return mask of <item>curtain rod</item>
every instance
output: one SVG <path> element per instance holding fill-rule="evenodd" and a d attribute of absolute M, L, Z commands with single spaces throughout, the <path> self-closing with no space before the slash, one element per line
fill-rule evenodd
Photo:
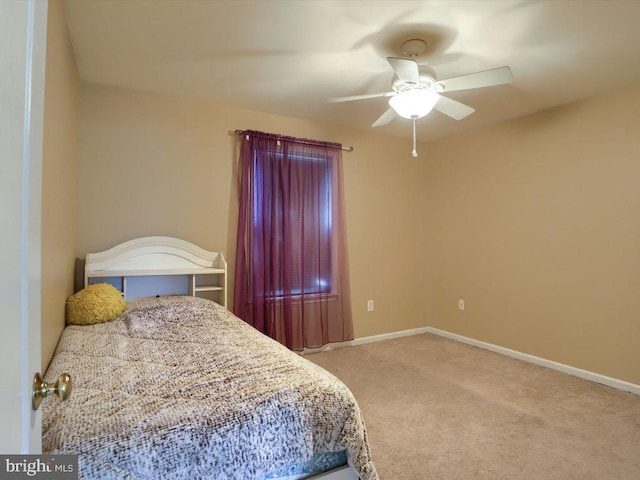
<path fill-rule="evenodd" d="M 297 141 L 301 143 L 312 145 L 321 146 L 332 146 L 324 143 L 312 140 L 307 139 L 297 138 L 287 136 L 275 134 L 265 134 L 263 135 L 271 136 L 275 138 L 289 139 Z M 238 135 L 243 135 L 251 133 L 260 133 L 258 132 L 240 130 L 236 130 L 228 133 Z M 351 152 L 355 149 L 351 146 L 343 146 L 339 144 L 335 144 L 335 148 L 339 148 L 344 151 Z"/>

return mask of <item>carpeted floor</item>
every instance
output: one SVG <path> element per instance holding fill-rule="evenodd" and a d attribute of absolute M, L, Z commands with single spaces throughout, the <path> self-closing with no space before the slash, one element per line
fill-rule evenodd
<path fill-rule="evenodd" d="M 640 397 L 498 354 L 429 334 L 413 336 L 314 354 L 305 357 L 330 371 L 350 387 L 363 411 L 368 430 L 374 460 L 382 480 L 470 479 L 583 480 L 640 480 Z"/>

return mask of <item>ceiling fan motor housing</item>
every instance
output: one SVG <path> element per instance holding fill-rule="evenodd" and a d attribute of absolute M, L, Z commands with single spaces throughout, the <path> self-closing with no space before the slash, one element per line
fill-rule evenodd
<path fill-rule="evenodd" d="M 418 65 L 419 73 L 419 84 L 402 80 L 395 76 L 392 82 L 392 88 L 395 92 L 399 93 L 417 88 L 422 89 L 430 89 L 431 85 L 436 81 L 436 75 L 434 69 L 425 65 Z"/>

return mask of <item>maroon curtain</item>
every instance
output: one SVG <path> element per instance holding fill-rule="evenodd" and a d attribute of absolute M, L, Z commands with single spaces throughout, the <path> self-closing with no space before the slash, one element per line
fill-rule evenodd
<path fill-rule="evenodd" d="M 346 242 L 344 226 L 341 145 L 248 131 L 242 133 L 239 164 L 239 210 L 234 297 L 234 313 L 263 333 L 296 351 L 353 339 Z"/>

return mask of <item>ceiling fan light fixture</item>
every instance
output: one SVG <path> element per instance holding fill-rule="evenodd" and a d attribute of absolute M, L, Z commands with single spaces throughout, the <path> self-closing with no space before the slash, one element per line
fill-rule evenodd
<path fill-rule="evenodd" d="M 396 112 L 400 116 L 409 119 L 421 118 L 431 112 L 438 100 L 438 94 L 430 90 L 424 89 L 414 89 L 402 92 L 390 98 L 389 104 Z"/>

